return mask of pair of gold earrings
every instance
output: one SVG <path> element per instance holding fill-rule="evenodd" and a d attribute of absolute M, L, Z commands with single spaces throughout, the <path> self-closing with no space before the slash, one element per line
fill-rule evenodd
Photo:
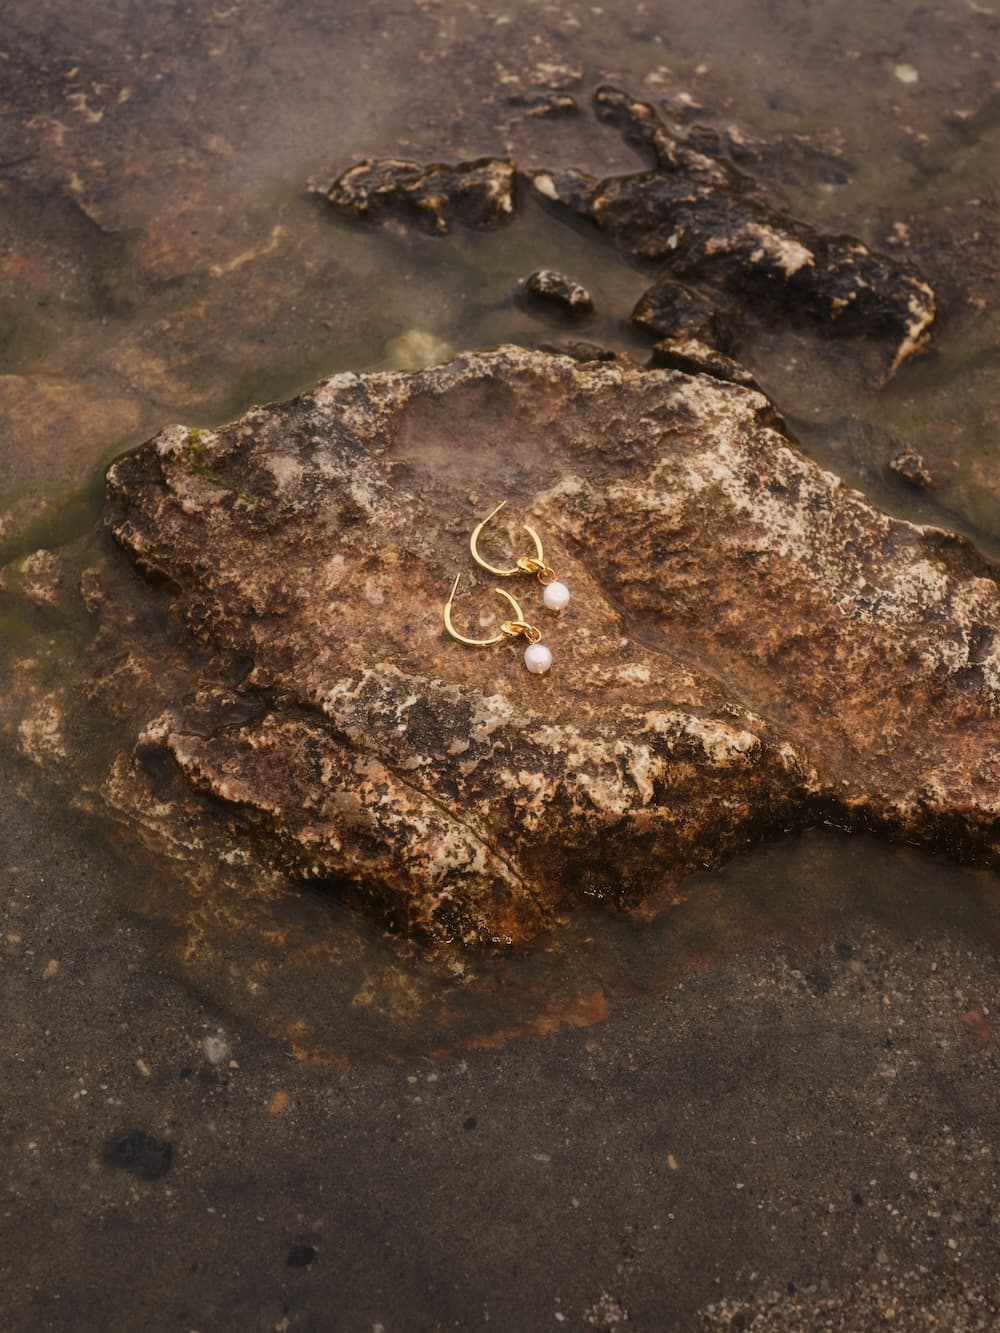
<path fill-rule="evenodd" d="M 570 602 L 570 592 L 566 585 L 557 579 L 554 572 L 545 562 L 542 542 L 537 532 L 527 524 L 522 525 L 535 546 L 535 555 L 521 555 L 512 568 L 500 568 L 490 564 L 479 555 L 478 542 L 483 530 L 507 503 L 503 501 L 473 529 L 470 539 L 470 554 L 480 567 L 499 577 L 510 577 L 522 574 L 532 575 L 544 586 L 543 603 L 550 611 L 561 612 Z M 485 647 L 523 636 L 529 642 L 524 654 L 525 665 L 529 672 L 543 675 L 552 665 L 552 653 L 541 641 L 541 631 L 526 621 L 520 605 L 512 595 L 500 588 L 494 590 L 509 603 L 514 613 L 513 618 L 504 621 L 496 635 L 484 640 L 471 639 L 458 633 L 452 623 L 451 610 L 461 577 L 459 572 L 443 609 L 445 629 L 455 640 L 468 646 Z"/>

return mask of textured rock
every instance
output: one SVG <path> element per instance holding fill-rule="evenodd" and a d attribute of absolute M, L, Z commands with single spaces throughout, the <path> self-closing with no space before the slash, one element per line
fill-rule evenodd
<path fill-rule="evenodd" d="M 682 336 L 662 339 L 654 345 L 651 358 L 651 366 L 678 370 L 693 374 L 706 374 L 720 380 L 728 381 L 753 388 L 760 388 L 751 372 L 739 362 L 696 338 Z"/>
<path fill-rule="evenodd" d="M 856 334 L 889 333 L 897 339 L 893 369 L 925 344 L 935 317 L 935 296 L 930 286 L 909 264 L 875 253 L 855 238 L 825 235 L 772 208 L 750 179 L 713 148 L 713 139 L 668 127 L 650 104 L 640 102 L 621 91 L 604 85 L 594 96 L 597 117 L 620 131 L 628 143 L 653 158 L 653 169 L 601 180 L 578 170 L 538 171 L 531 176 L 533 186 L 541 196 L 597 223 L 629 254 L 642 260 L 666 263 L 672 276 L 705 281 L 738 292 L 742 300 L 762 300 L 805 313 L 840 331 Z"/>
<path fill-rule="evenodd" d="M 563 273 L 547 269 L 534 272 L 525 281 L 526 290 L 537 298 L 560 308 L 567 313 L 574 316 L 585 315 L 593 311 L 594 305 L 592 297 L 585 287 Z"/>
<path fill-rule="evenodd" d="M 700 294 L 666 275 L 645 292 L 632 311 L 631 322 L 659 337 L 694 339 L 713 347 L 726 355 L 734 349 L 735 339 L 730 316 Z"/>
<path fill-rule="evenodd" d="M 418 373 L 342 374 L 287 404 L 256 409 L 215 433 L 170 428 L 111 467 L 107 516 L 114 535 L 149 581 L 123 580 L 113 561 L 71 577 L 64 560 L 31 557 L 5 572 L 6 591 L 50 612 L 80 586 L 73 638 L 87 617 L 96 628 L 85 680 L 70 684 L 28 657 L 6 685 L 0 714 L 36 763 L 73 768 L 80 793 L 103 786 L 102 803 L 144 843 L 205 873 L 221 863 L 246 875 L 251 896 L 282 894 L 288 877 L 312 880 L 421 940 L 518 942 L 550 928 L 581 898 L 633 906 L 673 888 L 692 868 L 720 863 L 753 842 L 821 820 L 891 834 L 970 858 L 996 856 L 1000 762 L 1000 592 L 994 570 L 961 538 L 888 518 L 797 451 L 761 392 L 712 377 L 505 348 Z M 457 571 L 468 571 L 453 612 L 462 632 L 485 637 L 503 618 L 493 581 L 472 578 L 468 533 L 501 497 L 510 504 L 483 540 L 499 561 L 517 554 L 521 521 L 543 533 L 546 558 L 574 595 L 560 618 L 544 612 L 536 582 L 509 581 L 555 658 L 547 677 L 529 676 L 516 646 L 470 650 L 444 634 L 440 607 Z M 104 717 L 110 734 L 95 747 L 95 720 Z"/>
<path fill-rule="evenodd" d="M 991 568 L 960 539 L 889 519 L 796 451 L 761 393 L 705 377 L 504 349 L 417 374 L 341 375 L 285 406 L 255 409 L 230 427 L 200 436 L 172 427 L 110 469 L 109 515 L 117 540 L 168 595 L 195 657 L 190 686 L 143 728 L 132 758 L 118 759 L 106 797 L 150 838 L 192 845 L 192 831 L 159 827 L 154 796 L 165 780 L 187 792 L 187 820 L 202 792 L 229 813 L 227 841 L 262 869 L 333 882 L 338 893 L 422 939 L 520 940 L 549 927 L 581 896 L 635 904 L 700 865 L 720 862 L 751 842 L 820 819 L 892 833 L 967 855 L 993 856 L 996 843 L 1000 594 Z M 499 497 L 511 500 L 511 535 L 528 515 L 574 601 L 561 619 L 548 617 L 530 580 L 514 586 L 556 659 L 548 677 L 529 676 L 516 649 L 468 650 L 442 633 L 441 604 L 456 572 L 468 568 L 467 534 Z M 491 584 L 464 582 L 454 615 L 470 635 L 500 618 Z"/>
<path fill-rule="evenodd" d="M 479 229 L 492 229 L 509 219 L 514 210 L 514 165 L 508 159 L 484 158 L 451 166 L 443 164 L 424 165 L 397 159 L 365 160 L 345 170 L 326 191 L 326 197 L 338 211 L 373 223 L 396 217 L 435 234 L 447 234 L 456 223 Z"/>
<path fill-rule="evenodd" d="M 923 457 L 910 446 L 904 446 L 892 456 L 889 462 L 889 468 L 916 488 L 926 490 L 933 489 L 935 480 Z"/>

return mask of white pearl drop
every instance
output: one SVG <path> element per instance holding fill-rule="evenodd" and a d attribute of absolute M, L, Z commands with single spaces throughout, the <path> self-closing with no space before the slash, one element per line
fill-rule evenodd
<path fill-rule="evenodd" d="M 543 674 L 550 669 L 552 662 L 552 654 L 544 644 L 537 643 L 531 645 L 525 650 L 524 657 L 525 666 L 529 672 L 536 674 Z"/>
<path fill-rule="evenodd" d="M 555 611 L 561 611 L 567 606 L 570 600 L 570 591 L 564 583 L 557 581 L 549 583 L 544 589 L 543 596 L 543 602 L 546 608 Z"/>

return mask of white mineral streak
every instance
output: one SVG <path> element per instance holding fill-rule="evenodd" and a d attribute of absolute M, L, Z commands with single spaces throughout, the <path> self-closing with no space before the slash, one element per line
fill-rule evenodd
<path fill-rule="evenodd" d="M 648 667 L 639 663 L 631 663 L 619 668 L 616 673 L 617 679 L 624 684 L 646 685 L 651 681 L 651 673 Z"/>
<path fill-rule="evenodd" d="M 285 494 L 294 490 L 301 482 L 305 470 L 300 460 L 287 454 L 273 454 L 266 461 L 266 466 L 273 476 L 275 480 L 279 494 Z"/>
<path fill-rule="evenodd" d="M 914 284 L 924 296 L 924 301 L 916 293 L 908 299 L 907 305 L 911 318 L 907 326 L 905 335 L 898 348 L 889 372 L 889 379 L 903 363 L 925 345 L 930 335 L 930 330 L 936 317 L 936 298 L 933 289 L 924 282 L 914 279 Z"/>
<path fill-rule="evenodd" d="M 724 236 L 710 239 L 705 246 L 705 253 L 727 252 L 734 248 L 734 243 L 749 242 L 757 247 L 752 253 L 752 259 L 758 263 L 766 256 L 782 269 L 786 276 L 791 277 L 803 268 L 815 265 L 815 257 L 808 248 L 785 233 L 760 223 L 749 223 L 733 236 Z"/>
<path fill-rule="evenodd" d="M 702 718 L 683 712 L 669 710 L 665 711 L 650 711 L 645 715 L 644 728 L 654 733 L 666 735 L 684 735 L 697 742 L 702 749 L 705 759 L 712 765 L 723 767 L 746 761 L 753 751 L 760 746 L 760 737 L 749 731 L 732 729 L 717 721 Z"/>
<path fill-rule="evenodd" d="M 506 697 L 500 694 L 495 694 L 488 696 L 480 697 L 476 701 L 470 723 L 469 738 L 477 744 L 484 744 L 499 730 L 505 727 L 513 721 L 516 715 L 514 707 Z"/>
<path fill-rule="evenodd" d="M 615 748 L 625 762 L 625 768 L 634 785 L 642 806 L 648 806 L 654 798 L 656 781 L 663 778 L 663 762 L 654 758 L 648 746 L 637 744 L 626 745 L 620 741 Z"/>
<path fill-rule="evenodd" d="M 559 197 L 558 190 L 552 177 L 546 173 L 536 173 L 532 179 L 532 183 L 535 189 L 540 193 L 551 200 L 557 201 Z"/>
<path fill-rule="evenodd" d="M 815 794 L 821 791 L 822 785 L 820 778 L 816 770 L 810 767 L 804 767 L 801 753 L 788 743 L 783 741 L 777 747 L 777 755 L 788 773 L 795 775 L 801 779 L 806 791 Z"/>
<path fill-rule="evenodd" d="M 950 586 L 950 582 L 943 570 L 927 560 L 918 560 L 904 568 L 893 571 L 883 590 L 880 611 L 884 614 L 892 615 L 901 621 L 926 619 L 926 607 L 944 600 Z"/>
<path fill-rule="evenodd" d="M 174 458 L 180 453 L 187 451 L 190 447 L 189 441 L 190 433 L 188 428 L 180 424 L 176 424 L 163 429 L 154 440 L 153 445 L 159 457 L 166 460 Z M 200 440 L 203 445 L 214 441 L 215 437 L 212 432 L 205 431 L 201 433 Z M 115 464 L 109 471 L 109 476 L 114 474 L 118 468 Z"/>

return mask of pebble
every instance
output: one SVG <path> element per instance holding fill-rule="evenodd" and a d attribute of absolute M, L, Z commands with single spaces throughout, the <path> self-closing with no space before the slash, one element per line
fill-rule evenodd
<path fill-rule="evenodd" d="M 216 1066 L 221 1065 L 230 1059 L 230 1048 L 228 1043 L 222 1035 L 209 1035 L 203 1039 L 203 1049 L 205 1057 L 209 1064 Z"/>
<path fill-rule="evenodd" d="M 134 1129 L 108 1141 L 103 1149 L 102 1160 L 106 1165 L 123 1169 L 142 1179 L 151 1180 L 164 1176 L 171 1166 L 173 1149 L 169 1142 L 161 1140 L 144 1130 Z"/>
<path fill-rule="evenodd" d="M 566 312 L 573 315 L 580 315 L 590 313 L 594 307 L 593 299 L 585 287 L 563 273 L 552 270 L 540 270 L 533 273 L 527 278 L 525 283 L 527 290 L 535 296 L 558 306 Z"/>
<path fill-rule="evenodd" d="M 909 446 L 905 446 L 891 458 L 888 465 L 894 472 L 912 485 L 920 489 L 931 489 L 935 484 L 935 480 L 922 456 Z"/>

